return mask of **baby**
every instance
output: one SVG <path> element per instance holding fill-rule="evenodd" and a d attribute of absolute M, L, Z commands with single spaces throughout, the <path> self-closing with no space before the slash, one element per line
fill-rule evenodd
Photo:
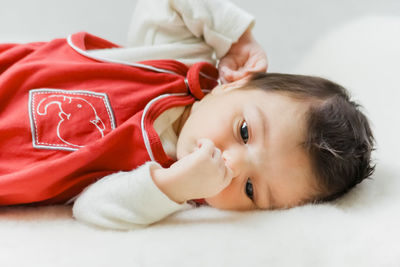
<path fill-rule="evenodd" d="M 44 204 L 74 202 L 73 213 L 78 220 L 99 226 L 116 229 L 131 229 L 146 226 L 195 203 L 205 203 L 216 208 L 233 210 L 280 209 L 308 203 L 335 199 L 372 174 L 370 155 L 373 145 L 373 137 L 366 118 L 341 86 L 321 78 L 297 75 L 265 73 L 267 62 L 264 52 L 251 35 L 253 19 L 245 12 L 224 1 L 139 1 L 135 26 L 136 40 L 131 42 L 136 48 L 132 50 L 121 48 L 97 37 L 86 34 L 77 34 L 63 40 L 25 45 L 0 45 L 1 126 L 0 205 L 33 203 Z M 208 63 L 193 63 L 200 60 L 215 63 L 210 51 L 214 51 L 219 63 L 220 77 L 225 83 L 216 86 L 217 71 Z M 160 11 L 151 21 L 139 17 L 146 5 L 147 10 Z M 166 29 L 170 35 L 147 36 L 156 29 L 161 32 L 168 24 L 180 28 Z M 148 49 L 141 51 L 141 40 L 162 40 Z M 142 58 L 158 60 L 135 63 Z M 151 30 L 138 27 L 151 24 Z M 201 89 L 212 89 L 206 96 Z M 229 11 L 225 17 L 218 10 Z M 169 49 L 171 44 L 180 49 Z M 167 58 L 179 59 L 182 63 Z"/>

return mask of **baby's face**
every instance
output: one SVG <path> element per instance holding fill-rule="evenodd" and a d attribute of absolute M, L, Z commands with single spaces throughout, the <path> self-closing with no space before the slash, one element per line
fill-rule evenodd
<path fill-rule="evenodd" d="M 177 149 L 177 158 L 179 159 L 194 151 L 200 138 L 209 138 L 221 151 L 226 165 L 232 169 L 235 177 L 229 185 L 217 195 L 206 199 L 207 203 L 211 206 L 222 209 L 240 210 L 286 208 L 301 204 L 314 194 L 314 180 L 311 170 L 310 159 L 302 145 L 305 137 L 305 113 L 309 107 L 309 103 L 291 98 L 283 94 L 266 92 L 258 89 L 241 89 L 234 83 L 217 87 L 203 99 L 193 105 L 188 118 L 183 126 L 179 135 Z"/>

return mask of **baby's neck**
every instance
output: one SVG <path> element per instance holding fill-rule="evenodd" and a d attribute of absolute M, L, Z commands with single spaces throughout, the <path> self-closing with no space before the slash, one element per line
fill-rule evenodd
<path fill-rule="evenodd" d="M 179 137 L 181 130 L 183 126 L 188 118 L 189 117 L 192 106 L 193 105 L 188 105 L 190 106 L 186 106 L 184 111 L 180 117 L 174 122 L 172 126 L 174 131 L 178 137 Z"/>

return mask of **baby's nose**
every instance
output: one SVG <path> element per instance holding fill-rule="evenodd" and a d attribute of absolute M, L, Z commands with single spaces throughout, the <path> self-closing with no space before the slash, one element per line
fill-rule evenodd
<path fill-rule="evenodd" d="M 225 162 L 225 165 L 229 168 L 230 168 L 233 173 L 234 178 L 235 178 L 241 175 L 240 170 L 243 169 L 243 164 L 240 156 L 234 156 L 234 153 L 233 153 L 226 150 L 222 152 L 222 157 Z"/>

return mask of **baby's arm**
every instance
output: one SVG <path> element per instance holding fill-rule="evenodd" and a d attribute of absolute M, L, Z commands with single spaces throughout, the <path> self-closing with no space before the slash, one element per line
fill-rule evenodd
<path fill-rule="evenodd" d="M 266 71 L 268 63 L 266 53 L 253 37 L 251 31 L 254 24 L 254 18 L 243 10 L 237 7 L 228 1 L 220 0 L 171 0 L 171 7 L 180 14 L 187 28 L 197 37 L 203 38 L 205 42 L 215 50 L 217 59 L 221 59 L 218 65 L 222 82 L 232 82 L 240 79 L 252 72 Z"/>
<path fill-rule="evenodd" d="M 127 172 L 118 172 L 101 179 L 84 190 L 77 198 L 73 206 L 73 216 L 79 221 L 104 228 L 126 230 L 141 228 L 158 221 L 177 211 L 190 207 L 188 204 L 178 204 L 167 197 L 154 183 L 150 175 L 150 169 L 160 167 L 156 162 L 148 162 L 133 171 Z"/>
<path fill-rule="evenodd" d="M 179 44 L 205 43 L 215 51 L 218 59 L 225 55 L 228 51 L 233 43 L 236 42 L 245 31 L 253 26 L 254 22 L 254 17 L 226 0 L 139 0 L 134 13 L 128 37 L 128 46 L 134 47 Z M 200 52 L 198 51 L 191 51 L 194 53 Z"/>
<path fill-rule="evenodd" d="M 241 37 L 248 36 L 254 24 L 254 17 L 228 1 L 222 0 L 139 0 L 136 6 L 128 36 L 127 46 L 123 48 L 92 50 L 90 51 L 98 56 L 130 62 L 157 59 L 173 59 L 178 60 L 186 64 L 191 65 L 199 61 L 206 61 L 216 65 L 216 59 L 222 59 L 226 54 L 236 57 L 238 49 L 232 49 L 250 39 Z M 226 61 L 226 66 L 232 70 L 231 61 Z M 216 58 L 212 57 L 215 51 Z"/>
<path fill-rule="evenodd" d="M 225 0 L 169 0 L 171 8 L 179 14 L 188 30 L 195 36 L 202 39 L 207 44 L 214 49 L 217 59 L 219 59 L 227 53 L 233 43 L 237 42 L 246 30 L 251 29 L 254 23 L 254 17 L 230 2 Z"/>
<path fill-rule="evenodd" d="M 105 228 L 125 230 L 141 228 L 158 221 L 179 210 L 189 207 L 185 202 L 192 199 L 205 198 L 215 195 L 229 185 L 233 177 L 232 171 L 226 167 L 221 156 L 221 151 L 215 147 L 211 140 L 204 139 L 199 141 L 199 148 L 194 152 L 181 159 L 168 168 L 162 168 L 158 163 L 148 162 L 137 169 L 130 172 L 119 172 L 102 179 L 87 188 L 76 200 L 73 207 L 73 214 L 76 219 L 83 222 Z"/>

